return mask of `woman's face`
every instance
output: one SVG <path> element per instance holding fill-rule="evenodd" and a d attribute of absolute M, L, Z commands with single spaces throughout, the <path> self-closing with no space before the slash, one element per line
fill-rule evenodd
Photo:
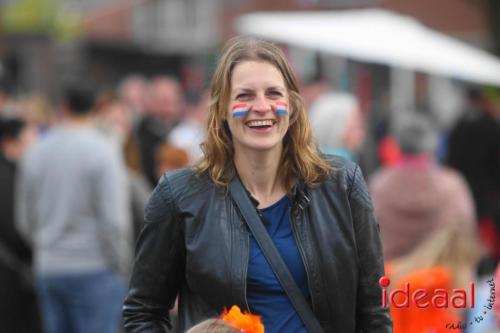
<path fill-rule="evenodd" d="M 226 117 L 232 136 L 235 151 L 241 152 L 250 150 L 259 151 L 275 150 L 280 153 L 283 139 L 288 129 L 289 123 L 289 97 L 283 77 L 279 70 L 268 62 L 246 61 L 237 65 L 233 70 L 231 81 L 232 82 L 229 102 Z"/>

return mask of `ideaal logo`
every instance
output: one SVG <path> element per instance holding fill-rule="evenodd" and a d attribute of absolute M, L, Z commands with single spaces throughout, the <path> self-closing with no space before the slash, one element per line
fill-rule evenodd
<path fill-rule="evenodd" d="M 390 279 L 386 277 L 382 277 L 379 281 L 379 283 L 382 288 L 382 307 L 387 308 L 387 302 L 389 302 L 391 307 L 398 308 L 409 308 L 411 304 L 419 308 L 426 308 L 433 306 L 436 308 L 447 308 L 451 307 L 458 308 L 467 308 L 467 300 L 469 297 L 470 303 L 470 307 L 474 309 L 475 303 L 474 305 L 475 286 L 472 281 L 469 285 L 469 290 L 461 289 L 454 289 L 450 292 L 444 289 L 437 288 L 431 291 L 421 288 L 412 291 L 409 283 L 404 284 L 404 289 L 393 289 L 388 296 L 386 288 L 390 285 Z M 404 300 L 398 304 L 397 300 L 400 300 L 400 295 Z"/>
<path fill-rule="evenodd" d="M 403 289 L 394 289 L 388 295 L 387 288 L 390 284 L 390 279 L 385 276 L 379 279 L 379 283 L 382 288 L 382 307 L 387 308 L 388 304 L 394 308 L 409 308 L 413 306 L 420 308 L 425 308 L 432 307 L 444 309 L 449 308 L 463 309 L 467 307 L 475 308 L 475 286 L 474 282 L 469 283 L 469 289 L 453 289 L 451 292 L 445 289 L 438 288 L 433 290 L 428 290 L 421 288 L 412 290 L 410 284 L 406 283 Z M 493 278 L 486 281 L 489 287 L 490 295 L 486 303 L 483 307 L 482 315 L 476 316 L 473 321 L 468 322 L 446 323 L 445 327 L 451 329 L 464 329 L 475 323 L 479 323 L 484 320 L 484 316 L 492 309 L 495 301 L 495 284 Z"/>

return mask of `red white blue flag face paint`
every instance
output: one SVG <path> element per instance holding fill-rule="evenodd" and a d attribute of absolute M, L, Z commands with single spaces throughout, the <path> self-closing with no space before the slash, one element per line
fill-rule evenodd
<path fill-rule="evenodd" d="M 247 104 L 241 103 L 243 104 L 237 104 L 233 106 L 231 110 L 232 116 L 233 118 L 237 118 L 246 116 L 247 115 L 249 111 L 249 106 L 248 108 Z"/>
<path fill-rule="evenodd" d="M 282 116 L 286 116 L 289 114 L 288 109 L 288 104 L 284 102 L 279 102 L 279 101 L 275 103 L 276 109 L 276 111 L 277 115 Z"/>

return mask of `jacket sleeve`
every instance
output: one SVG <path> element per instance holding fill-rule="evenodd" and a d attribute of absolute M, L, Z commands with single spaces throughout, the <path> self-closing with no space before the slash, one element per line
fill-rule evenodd
<path fill-rule="evenodd" d="M 125 330 L 129 333 L 147 332 L 152 333 L 168 332 L 172 327 L 168 311 L 173 307 L 184 273 L 184 262 L 185 254 L 180 215 L 171 192 L 168 180 L 164 175 L 153 192 L 145 211 L 145 222 L 137 243 L 135 261 L 130 283 L 129 292 L 124 304 L 123 310 Z"/>
<path fill-rule="evenodd" d="M 359 167 L 357 165 L 349 170 L 350 185 L 348 194 L 351 207 L 351 212 L 353 219 L 356 239 L 359 271 L 356 313 L 357 332 L 372 333 L 387 333 L 392 332 L 392 321 L 389 313 L 389 309 L 382 308 L 382 291 L 378 281 L 384 274 L 384 269 L 382 249 L 379 233 L 378 225 L 375 218 L 371 199 Z"/>

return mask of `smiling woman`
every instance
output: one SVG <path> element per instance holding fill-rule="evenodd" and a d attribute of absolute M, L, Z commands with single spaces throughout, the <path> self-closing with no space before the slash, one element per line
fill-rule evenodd
<path fill-rule="evenodd" d="M 233 305 L 261 316 L 267 333 L 282 332 L 304 332 L 383 333 L 392 332 L 392 324 L 387 310 L 381 307 L 381 288 L 377 280 L 384 275 L 379 235 L 370 199 L 358 166 L 339 157 L 320 155 L 312 143 L 310 125 L 294 74 L 280 49 L 271 43 L 248 37 L 237 37 L 227 42 L 211 82 L 211 99 L 206 138 L 202 146 L 204 157 L 194 168 L 183 169 L 165 174 L 152 195 L 146 211 L 144 227 L 137 245 L 137 254 L 129 292 L 124 308 L 126 332 L 166 332 L 171 325 L 167 314 L 178 295 L 180 327 L 183 331 Z M 256 232 L 255 226 L 262 229 L 264 234 Z"/>
<path fill-rule="evenodd" d="M 263 155 L 272 156 L 276 163 L 282 163 L 280 177 L 286 189 L 290 190 L 298 178 L 303 178 L 307 184 L 318 184 L 328 177 L 331 167 L 324 159 L 320 158 L 311 142 L 312 136 L 307 113 L 302 98 L 299 93 L 298 84 L 294 74 L 282 51 L 273 44 L 252 38 L 238 37 L 228 42 L 224 50 L 212 80 L 211 91 L 212 100 L 208 122 L 208 135 L 202 147 L 205 153 L 204 159 L 195 167 L 199 174 L 207 172 L 215 183 L 222 186 L 227 186 L 236 173 L 233 167 L 238 150 L 234 145 L 246 146 L 253 140 L 256 149 L 261 144 Z M 282 136 L 277 146 L 272 144 L 273 134 L 279 136 L 280 131 L 285 131 L 286 135 Z M 273 152 L 266 151 L 266 143 L 274 148 Z M 247 159 L 257 162 L 251 152 Z M 267 135 L 259 139 L 254 134 L 262 133 Z M 237 123 L 235 118 L 240 118 Z M 260 123 L 261 120 L 268 123 Z"/>

